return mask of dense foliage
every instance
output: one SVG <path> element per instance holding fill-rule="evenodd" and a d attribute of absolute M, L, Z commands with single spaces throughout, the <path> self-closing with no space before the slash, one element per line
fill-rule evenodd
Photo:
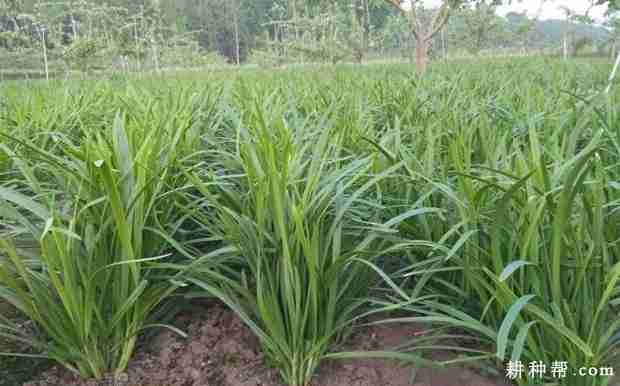
<path fill-rule="evenodd" d="M 37 331 L 28 333 L 7 318 L 0 318 L 0 334 L 32 345 L 38 352 L 87 377 L 124 369 L 134 349 L 136 338 L 145 328 L 161 327 L 172 296 L 217 296 L 237 312 L 258 336 L 264 350 L 290 385 L 305 385 L 323 358 L 393 355 L 389 353 L 333 353 L 330 348 L 368 314 L 378 314 L 385 322 L 428 323 L 435 333 L 403 344 L 399 358 L 415 360 L 448 338 L 465 357 L 459 361 L 486 361 L 501 368 L 509 359 L 528 361 L 568 360 L 570 367 L 618 364 L 620 285 L 619 215 L 620 115 L 617 91 L 603 94 L 610 65 L 538 60 L 459 63 L 459 68 L 437 65 L 423 78 L 412 76 L 408 66 L 330 67 L 281 72 L 247 72 L 143 78 L 2 85 L 0 127 L 0 297 L 33 321 Z M 604 378 L 569 378 L 566 385 L 605 385 Z"/>

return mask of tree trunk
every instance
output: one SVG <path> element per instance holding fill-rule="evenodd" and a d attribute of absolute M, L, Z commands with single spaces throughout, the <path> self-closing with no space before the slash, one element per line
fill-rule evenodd
<path fill-rule="evenodd" d="M 297 2 L 296 0 L 292 0 L 291 2 L 292 6 L 292 17 L 294 21 L 294 33 L 295 41 L 298 41 L 299 37 L 298 24 L 299 21 L 297 20 L 298 16 L 297 11 Z"/>
<path fill-rule="evenodd" d="M 568 45 L 567 38 L 568 37 L 564 36 L 563 43 L 563 56 L 564 60 L 567 60 L 568 58 Z"/>
<path fill-rule="evenodd" d="M 136 48 L 135 46 L 136 52 L 135 50 L 136 56 L 136 68 L 139 73 L 141 69 L 140 51 L 140 47 L 138 35 L 138 30 L 137 19 L 134 25 L 134 33 Z"/>
<path fill-rule="evenodd" d="M 441 33 L 442 51 L 442 55 L 445 61 L 446 59 L 447 61 L 447 48 L 445 32 L 445 26 L 441 28 Z"/>
<path fill-rule="evenodd" d="M 78 35 L 77 27 L 77 23 L 72 13 L 71 15 L 71 19 L 73 38 L 72 43 L 74 43 L 77 39 L 77 33 Z"/>
<path fill-rule="evenodd" d="M 371 28 L 370 13 L 369 0 L 365 0 L 365 16 L 366 16 L 364 32 L 364 48 L 366 53 L 368 53 L 370 46 L 370 38 Z"/>
<path fill-rule="evenodd" d="M 40 31 L 42 30 L 38 30 L 41 35 L 41 41 L 43 54 L 44 64 L 44 68 L 46 79 L 46 81 L 49 81 L 49 71 L 48 60 L 46 43 L 46 39 L 45 34 Z"/>
<path fill-rule="evenodd" d="M 240 64 L 240 48 L 239 25 L 240 19 L 239 15 L 240 9 L 240 5 L 236 2 L 231 5 L 235 8 L 232 11 L 234 32 L 235 54 L 235 63 L 238 67 Z"/>
<path fill-rule="evenodd" d="M 422 74 L 426 69 L 427 65 L 428 55 L 429 41 L 419 36 L 416 40 L 415 54 L 416 58 L 416 70 L 418 74 Z"/>
<path fill-rule="evenodd" d="M 240 48 L 239 29 L 238 20 L 235 20 L 234 26 L 235 44 L 235 49 L 236 65 L 239 66 L 240 64 Z"/>
<path fill-rule="evenodd" d="M 160 70 L 157 45 L 156 39 L 153 37 L 151 37 L 152 48 L 153 52 L 153 62 L 155 67 L 155 71 L 159 74 Z"/>

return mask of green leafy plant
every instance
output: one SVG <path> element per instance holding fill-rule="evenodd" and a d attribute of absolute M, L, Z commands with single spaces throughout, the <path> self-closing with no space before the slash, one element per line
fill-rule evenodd
<path fill-rule="evenodd" d="M 233 248 L 238 257 L 240 270 L 232 277 L 208 281 L 197 275 L 192 282 L 220 298 L 236 311 L 258 336 L 268 357 L 280 370 L 284 381 L 291 385 L 308 385 L 317 367 L 333 343 L 344 334 L 361 313 L 373 282 L 372 261 L 386 245 L 379 236 L 389 234 L 400 220 L 425 211 L 412 212 L 385 223 L 377 223 L 381 218 L 378 209 L 368 205 L 367 199 L 373 196 L 376 184 L 401 166 L 396 165 L 380 174 L 371 175 L 371 158 L 349 159 L 341 157 L 343 134 L 326 125 L 313 125 L 304 121 L 294 110 L 284 111 L 266 106 L 278 106 L 276 93 L 266 97 L 263 105 L 254 104 L 258 96 L 240 99 L 244 107 L 238 121 L 237 141 L 229 152 L 218 150 L 202 175 L 193 177 L 195 185 L 212 204 L 216 219 L 210 228 L 219 230 L 220 238 Z"/>
<path fill-rule="evenodd" d="M 399 128 L 412 121 L 399 122 L 392 132 L 372 145 L 391 162 L 404 162 L 412 185 L 385 186 L 386 194 L 402 202 L 421 201 L 426 205 L 452 209 L 450 216 L 425 223 L 405 223 L 401 230 L 407 234 L 423 234 L 449 248 L 450 254 L 437 249 L 429 255 L 412 252 L 410 266 L 399 273 L 406 278 L 403 293 L 410 291 L 410 283 L 428 279 L 420 267 L 430 257 L 444 254 L 443 261 L 434 268 L 438 273 L 429 279 L 428 293 L 452 294 L 452 306 L 434 300 L 422 308 L 408 305 L 403 307 L 422 317 L 411 317 L 399 320 L 437 322 L 468 330 L 492 350 L 470 351 L 455 344 L 454 351 L 469 352 L 470 360 L 488 359 L 501 367 L 510 360 L 526 363 L 541 361 L 549 366 L 556 361 L 567 361 L 570 371 L 562 385 L 604 385 L 610 381 L 605 377 L 581 377 L 572 373 L 579 367 L 607 368 L 617 362 L 620 327 L 617 320 L 617 301 L 619 282 L 617 243 L 617 205 L 614 167 L 617 145 L 617 112 L 606 96 L 584 97 L 568 92 L 562 96 L 562 114 L 535 113 L 547 105 L 543 89 L 521 89 L 515 85 L 516 92 L 527 93 L 527 100 L 537 104 L 516 107 L 506 94 L 494 95 L 488 106 L 472 107 L 465 98 L 456 97 L 437 111 L 446 127 L 463 114 L 448 112 L 447 106 L 459 106 L 470 115 L 474 129 L 453 128 L 451 135 L 427 131 L 424 144 L 419 145 Z M 541 382 L 561 382 L 549 371 Z M 471 89 L 472 95 L 485 95 L 486 90 Z M 518 381 L 530 385 L 534 380 L 525 376 Z M 399 302 L 406 303 L 408 296 L 398 296 Z M 404 148 L 392 147 L 393 143 L 405 143 Z"/>
<path fill-rule="evenodd" d="M 4 317 L 0 326 L 2 336 L 29 344 L 46 356 L 85 377 L 99 378 L 109 371 L 123 372 L 132 354 L 140 331 L 150 327 L 162 327 L 157 321 L 150 321 L 151 314 L 182 282 L 170 279 L 179 273 L 170 269 L 167 240 L 179 230 L 182 218 L 174 206 L 181 203 L 162 197 L 173 197 L 174 187 L 182 183 L 179 162 L 184 152 L 191 149 L 187 125 L 183 130 L 167 131 L 164 125 L 158 129 L 159 135 L 145 135 L 151 126 L 142 125 L 139 120 L 132 122 L 130 131 L 121 115 L 117 115 L 111 128 L 104 132 L 85 130 L 80 144 L 76 146 L 63 136 L 54 154 L 20 139 L 5 136 L 28 155 L 44 162 L 34 166 L 25 159 L 21 159 L 27 179 L 24 190 L 5 186 L 0 190 L 2 223 L 7 228 L 0 236 L 0 296 L 37 324 L 42 336 L 28 336 Z"/>

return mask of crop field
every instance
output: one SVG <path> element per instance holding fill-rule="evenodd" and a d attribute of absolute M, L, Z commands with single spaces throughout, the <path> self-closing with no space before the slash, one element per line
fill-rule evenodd
<path fill-rule="evenodd" d="M 124 379 L 125 385 L 407 385 L 383 372 L 381 383 L 331 382 L 329 369 L 340 363 L 397 363 L 407 367 L 415 385 L 450 385 L 422 378 L 426 369 L 467 369 L 485 381 L 455 382 L 460 385 L 550 385 L 595 386 L 614 385 L 620 353 L 620 87 L 605 94 L 611 63 L 514 58 L 509 60 L 437 63 L 421 78 L 408 65 L 332 66 L 274 71 L 252 70 L 75 81 L 4 82 L 0 87 L 0 353 L 0 375 L 18 354 L 34 364 L 45 358 L 56 364 L 53 384 L 80 384 L 81 380 Z M 196 324 L 217 314 L 233 319 L 247 341 L 255 339 L 260 365 L 277 374 L 268 381 L 249 383 L 205 376 L 223 361 L 206 360 L 181 384 L 169 377 L 133 379 L 134 365 L 163 331 L 178 342 L 192 341 Z M 410 329 L 396 343 L 370 347 L 358 344 L 369 339 L 369 329 Z M 188 359 L 192 364 L 214 347 L 207 344 Z M 32 372 L 18 382 L 35 381 L 50 376 Z M 546 365 L 544 371 L 530 371 L 532 362 Z M 204 323 L 200 335 L 221 325 Z"/>

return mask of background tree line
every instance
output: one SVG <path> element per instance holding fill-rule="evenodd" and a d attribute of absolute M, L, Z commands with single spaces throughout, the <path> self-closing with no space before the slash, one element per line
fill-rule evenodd
<path fill-rule="evenodd" d="M 477 55 L 485 51 L 504 50 L 521 53 L 545 49 L 561 55 L 563 49 L 573 55 L 586 46 L 601 54 L 613 54 L 617 51 L 618 19 L 611 16 L 607 26 L 594 25 L 586 16 L 567 9 L 565 20 L 543 20 L 523 14 L 511 13 L 502 18 L 496 14 L 496 1 L 464 2 L 445 0 L 445 21 L 442 7 L 433 10 L 423 8 L 418 1 L 412 10 L 403 10 L 399 1 L 370 0 L 312 1 L 290 0 L 67 0 L 53 1 L 29 0 L 0 0 L 0 48 L 4 53 L 5 62 L 0 64 L 0 68 L 14 67 L 24 68 L 33 60 L 70 68 L 87 69 L 91 67 L 114 65 L 133 69 L 199 65 L 203 63 L 224 63 L 240 64 L 249 60 L 273 64 L 312 61 L 339 62 L 412 55 L 416 46 L 420 55 L 446 55 L 450 53 Z M 415 26 L 436 22 L 437 32 L 416 40 Z M 408 16 L 415 12 L 415 24 Z"/>

